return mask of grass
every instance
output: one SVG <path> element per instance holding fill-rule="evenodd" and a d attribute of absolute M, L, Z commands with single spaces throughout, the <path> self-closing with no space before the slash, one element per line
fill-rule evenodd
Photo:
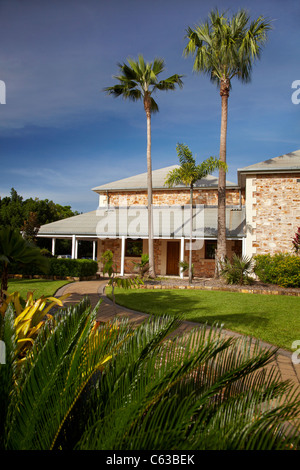
<path fill-rule="evenodd" d="M 28 291 L 34 292 L 34 298 L 38 298 L 42 296 L 53 296 L 59 288 L 70 282 L 66 280 L 57 280 L 23 279 L 9 279 L 8 286 L 8 292 L 11 293 L 15 291 L 18 291 L 23 299 L 26 299 L 27 293 Z"/>
<path fill-rule="evenodd" d="M 240 293 L 234 292 L 191 290 L 124 289 L 116 288 L 115 293 L 116 303 L 131 309 L 155 315 L 181 315 L 186 320 L 195 322 L 206 323 L 210 325 L 214 323 L 223 324 L 225 329 L 237 332 L 247 336 L 251 336 L 279 347 L 292 351 L 292 343 L 296 340 L 300 340 L 300 297 Z"/>

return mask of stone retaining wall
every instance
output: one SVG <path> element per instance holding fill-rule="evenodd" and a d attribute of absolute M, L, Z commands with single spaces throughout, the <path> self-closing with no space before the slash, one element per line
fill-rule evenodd
<path fill-rule="evenodd" d="M 300 291 L 291 291 L 271 289 L 265 289 L 241 287 L 225 286 L 216 286 L 182 285 L 150 285 L 144 284 L 133 288 L 144 289 L 167 289 L 174 290 L 172 289 L 184 290 L 198 290 L 221 291 L 237 292 L 244 293 L 270 295 L 275 295 L 300 296 Z"/>

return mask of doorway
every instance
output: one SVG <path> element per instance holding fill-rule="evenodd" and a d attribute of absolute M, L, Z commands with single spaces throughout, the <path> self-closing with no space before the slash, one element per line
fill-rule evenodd
<path fill-rule="evenodd" d="M 167 259 L 166 274 L 169 275 L 179 275 L 179 271 L 180 249 L 180 242 L 174 241 L 167 242 Z"/>

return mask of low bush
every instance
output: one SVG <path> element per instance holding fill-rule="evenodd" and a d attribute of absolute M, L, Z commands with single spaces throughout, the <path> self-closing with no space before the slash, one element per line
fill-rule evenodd
<path fill-rule="evenodd" d="M 292 255 L 285 253 L 283 253 L 272 255 L 268 254 L 264 255 L 255 255 L 255 264 L 254 271 L 261 281 L 267 283 L 275 284 L 282 287 L 300 287 L 300 257 L 296 255 Z"/>
<path fill-rule="evenodd" d="M 232 260 L 226 259 L 221 265 L 221 274 L 225 279 L 228 284 L 233 284 L 248 285 L 253 283 L 253 279 L 251 277 L 252 272 L 253 268 L 253 259 L 246 257 L 240 257 L 234 253 Z"/>
<path fill-rule="evenodd" d="M 97 262 L 93 260 L 79 259 L 63 259 L 65 258 L 59 259 L 54 258 L 50 260 L 50 275 L 58 276 L 63 277 L 69 276 L 74 277 L 81 277 L 92 276 L 96 274 L 98 267 Z"/>
<path fill-rule="evenodd" d="M 98 267 L 97 262 L 93 260 L 79 259 L 65 259 L 49 258 L 49 270 L 48 274 L 50 277 L 54 276 L 63 277 L 83 277 L 92 276 L 96 274 Z M 18 274 L 26 276 L 41 275 L 46 274 L 33 265 L 22 265 L 18 263 L 11 263 L 9 266 L 9 274 Z"/>

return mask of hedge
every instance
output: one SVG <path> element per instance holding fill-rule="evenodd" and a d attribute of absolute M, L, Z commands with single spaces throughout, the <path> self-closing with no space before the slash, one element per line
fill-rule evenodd
<path fill-rule="evenodd" d="M 275 284 L 282 287 L 300 287 L 300 256 L 282 253 L 273 255 L 268 254 L 264 255 L 257 255 L 254 257 L 255 261 L 254 271 L 261 281 L 267 283 Z"/>
<path fill-rule="evenodd" d="M 41 271 L 33 265 L 22 265 L 15 263 L 9 264 L 9 274 L 19 274 L 27 276 L 38 275 L 45 275 L 63 277 L 82 277 L 93 276 L 97 273 L 98 267 L 97 261 L 91 260 L 81 259 L 49 258 L 49 269 L 47 273 Z"/>

